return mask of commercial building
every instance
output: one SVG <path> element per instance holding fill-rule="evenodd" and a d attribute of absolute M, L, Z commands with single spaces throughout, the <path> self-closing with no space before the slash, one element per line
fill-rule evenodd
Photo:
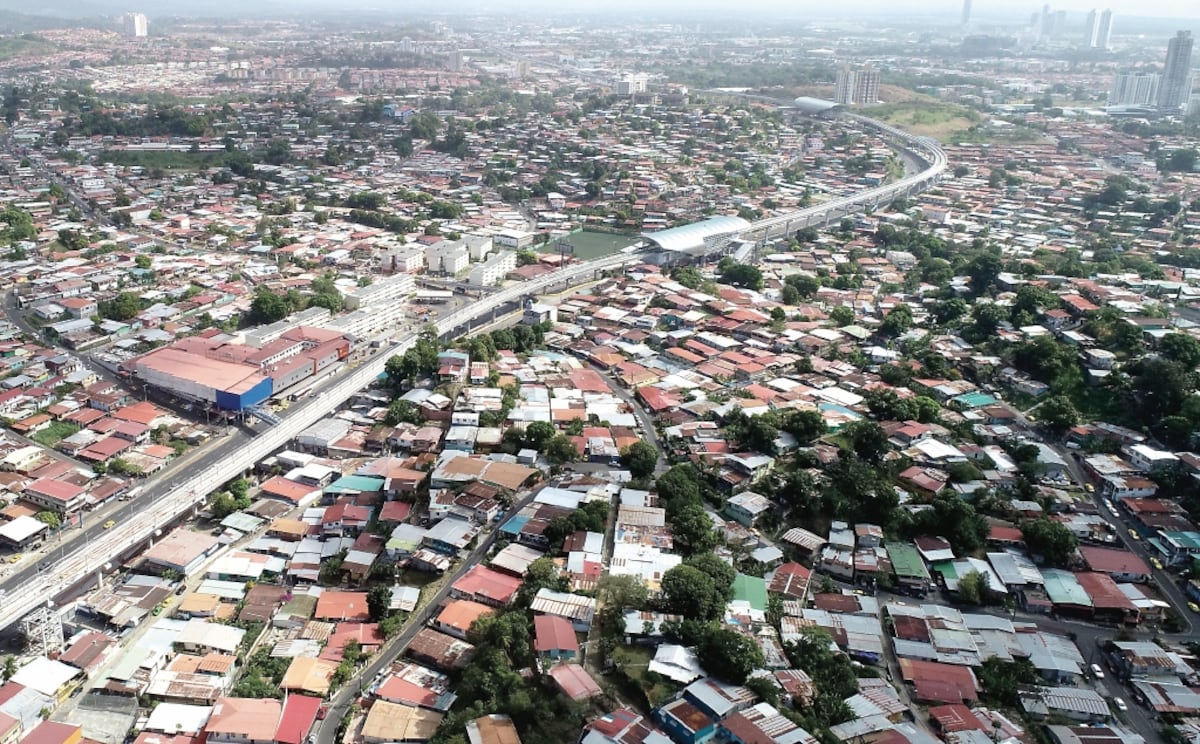
<path fill-rule="evenodd" d="M 131 364 L 131 371 L 136 378 L 176 396 L 213 405 L 223 410 L 240 411 L 259 405 L 271 396 L 315 375 L 349 355 L 350 343 L 342 332 L 300 325 L 259 346 L 238 342 L 233 338 L 214 329 L 201 335 L 182 339 L 137 358 Z"/>
<path fill-rule="evenodd" d="M 1169 42 L 1162 78 L 1158 92 L 1157 105 L 1160 110 L 1177 113 L 1189 100 L 1192 85 L 1191 64 L 1193 45 L 1192 32 L 1180 30 Z"/>
<path fill-rule="evenodd" d="M 871 104 L 877 102 L 879 97 L 879 71 L 868 65 L 856 69 L 846 64 L 839 70 L 836 84 L 834 100 L 838 103 L 850 105 L 861 104 Z"/>

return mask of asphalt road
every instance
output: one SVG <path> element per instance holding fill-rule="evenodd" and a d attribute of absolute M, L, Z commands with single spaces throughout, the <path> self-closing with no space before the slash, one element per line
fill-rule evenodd
<path fill-rule="evenodd" d="M 428 620 L 449 594 L 452 584 L 485 556 L 497 539 L 499 532 L 497 524 L 471 553 L 463 559 L 441 588 L 423 609 L 413 614 L 401 632 L 387 643 L 381 651 L 363 668 L 343 685 L 330 701 L 328 713 L 325 719 L 317 722 L 316 728 L 310 735 L 308 744 L 332 744 L 343 717 L 370 683 L 383 670 L 404 653 L 417 633 L 426 626 Z M 532 501 L 538 491 L 533 491 L 510 508 L 507 512 L 515 513 Z"/>

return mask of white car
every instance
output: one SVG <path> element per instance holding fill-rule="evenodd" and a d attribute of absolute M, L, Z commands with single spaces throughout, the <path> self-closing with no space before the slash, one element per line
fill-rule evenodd
<path fill-rule="evenodd" d="M 1096 680 L 1103 680 L 1105 676 L 1101 667 L 1097 664 L 1093 663 L 1090 668 Z"/>
<path fill-rule="evenodd" d="M 1126 712 L 1129 708 L 1123 699 L 1119 697 L 1113 698 L 1113 702 L 1118 711 L 1122 712 Z"/>

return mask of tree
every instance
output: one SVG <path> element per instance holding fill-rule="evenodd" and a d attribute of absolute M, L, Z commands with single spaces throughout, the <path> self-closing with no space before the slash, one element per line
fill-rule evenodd
<path fill-rule="evenodd" d="M 517 596 L 518 603 L 523 606 L 527 606 L 542 588 L 560 592 L 567 588 L 566 578 L 561 573 L 558 566 L 550 556 L 544 556 L 531 562 L 528 567 Z"/>
<path fill-rule="evenodd" d="M 110 300 L 101 301 L 98 305 L 98 313 L 101 317 L 122 322 L 133 319 L 141 310 L 141 301 L 138 295 L 132 292 L 122 292 Z"/>
<path fill-rule="evenodd" d="M 238 510 L 237 503 L 231 494 L 223 491 L 218 493 L 213 496 L 210 502 L 209 508 L 215 520 L 221 520 Z"/>
<path fill-rule="evenodd" d="M 780 416 L 779 429 L 794 436 L 799 444 L 803 446 L 811 443 L 826 433 L 827 429 L 824 419 L 819 410 L 815 409 L 789 409 Z"/>
<path fill-rule="evenodd" d="M 718 282 L 743 287 L 755 290 L 761 290 L 763 286 L 763 278 L 761 270 L 752 265 L 738 262 L 726 256 L 718 264 Z"/>
<path fill-rule="evenodd" d="M 1037 417 L 1044 426 L 1056 434 L 1060 435 L 1079 423 L 1080 417 L 1079 413 L 1070 399 L 1065 396 L 1059 395 L 1049 398 L 1037 408 Z"/>
<path fill-rule="evenodd" d="M 978 676 L 983 695 L 990 703 L 1007 708 L 1018 708 L 1020 704 L 1019 693 L 1020 688 L 1039 678 L 1039 674 L 1028 659 L 1020 658 L 1008 661 L 994 655 L 988 657 L 979 669 Z"/>
<path fill-rule="evenodd" d="M 834 308 L 829 314 L 829 319 L 838 327 L 842 327 L 850 325 L 855 322 L 855 314 L 852 308 L 843 305 Z"/>
<path fill-rule="evenodd" d="M 700 477 L 694 466 L 689 463 L 684 463 L 673 466 L 657 479 L 656 488 L 660 503 L 664 505 L 670 516 L 676 510 L 687 504 L 701 504 L 702 486 Z"/>
<path fill-rule="evenodd" d="M 424 423 L 425 417 L 420 408 L 410 401 L 402 399 L 399 399 L 392 402 L 389 406 L 387 414 L 384 421 L 388 426 L 395 426 L 401 423 L 420 424 Z"/>
<path fill-rule="evenodd" d="M 618 608 L 622 611 L 630 609 L 640 609 L 646 605 L 648 596 L 645 584 L 640 577 L 629 575 L 622 575 L 604 574 L 599 581 L 597 589 L 598 598 L 602 606 Z"/>
<path fill-rule="evenodd" d="M 906 332 L 912 327 L 913 317 L 911 308 L 906 304 L 899 304 L 891 310 L 880 325 L 880 332 L 889 336 L 899 336 Z"/>
<path fill-rule="evenodd" d="M 0 674 L 5 682 L 9 681 L 16 673 L 18 669 L 16 661 L 14 657 L 10 655 L 5 657 L 3 668 L 0 672 Z"/>
<path fill-rule="evenodd" d="M 842 701 L 858 692 L 858 680 L 850 660 L 834 646 L 832 637 L 823 628 L 807 627 L 801 630 L 798 638 L 785 644 L 785 652 L 793 668 L 804 670 L 813 680 L 817 692 L 806 711 L 824 725 L 828 726 L 847 720 L 853 716 Z"/>
<path fill-rule="evenodd" d="M 285 295 L 278 294 L 272 291 L 263 284 L 256 291 L 254 299 L 251 304 L 250 321 L 255 324 L 267 324 L 276 322 L 283 319 L 290 313 L 291 309 Z"/>
<path fill-rule="evenodd" d="M 559 465 L 578 460 L 580 456 L 579 451 L 571 438 L 562 434 L 557 434 L 546 443 L 544 454 L 552 464 Z"/>
<path fill-rule="evenodd" d="M 622 454 L 622 464 L 628 468 L 633 478 L 638 479 L 647 478 L 653 474 L 658 460 L 658 451 L 654 446 L 644 441 L 637 441 L 630 445 Z"/>
<path fill-rule="evenodd" d="M 391 603 L 391 589 L 388 585 L 378 584 L 371 587 L 367 595 L 367 604 L 369 617 L 372 622 L 379 622 L 388 616 Z"/>
<path fill-rule="evenodd" d="M 1163 337 L 1159 343 L 1159 351 L 1169 359 L 1179 363 L 1188 369 L 1195 369 L 1200 363 L 1200 342 L 1191 336 L 1180 333 L 1170 333 Z"/>
<path fill-rule="evenodd" d="M 988 580 L 986 575 L 978 571 L 973 570 L 958 578 L 957 595 L 964 602 L 978 605 L 984 602 L 988 588 Z"/>
<path fill-rule="evenodd" d="M 993 253 L 981 253 L 970 260 L 965 267 L 970 280 L 971 291 L 977 295 L 983 294 L 993 287 L 1003 269 L 1003 265 L 999 256 Z"/>
<path fill-rule="evenodd" d="M 34 515 L 36 519 L 44 523 L 52 530 L 59 529 L 61 526 L 61 521 L 60 517 L 57 513 L 50 511 L 41 511 Z"/>
<path fill-rule="evenodd" d="M 1041 556 L 1046 563 L 1053 566 L 1066 566 L 1078 545 L 1078 538 L 1062 523 L 1044 518 L 1040 518 L 1027 521 L 1021 524 L 1022 537 L 1030 553 L 1036 556 Z"/>
<path fill-rule="evenodd" d="M 698 569 L 685 564 L 681 564 L 665 572 L 660 583 L 663 599 L 668 611 L 692 619 L 705 620 L 716 619 L 723 612 L 725 604 L 722 594 L 710 577 Z"/>
<path fill-rule="evenodd" d="M 873 421 L 859 420 L 851 423 L 844 427 L 842 432 L 856 455 L 864 461 L 870 463 L 880 463 L 889 449 L 887 436 L 881 426 Z"/>
<path fill-rule="evenodd" d="M 718 537 L 711 518 L 703 506 L 698 503 L 692 503 L 684 506 L 675 513 L 670 519 L 673 541 L 675 550 L 684 555 L 691 555 L 711 551 L 718 544 Z"/>
<path fill-rule="evenodd" d="M 913 513 L 908 524 L 910 536 L 935 535 L 946 537 L 957 555 L 970 555 L 983 546 L 988 533 L 988 526 L 986 520 L 978 514 L 972 505 L 952 493 L 943 493 L 934 497 L 930 504 L 931 508 Z"/>
<path fill-rule="evenodd" d="M 685 563 L 703 572 L 713 580 L 714 584 L 727 602 L 733 598 L 733 584 L 737 574 L 733 566 L 712 552 L 698 553 L 687 559 Z"/>
<path fill-rule="evenodd" d="M 751 637 L 730 628 L 714 625 L 703 634 L 697 648 L 697 655 L 702 666 L 711 674 L 719 678 L 735 684 L 742 684 L 753 670 L 762 666 L 764 659 L 761 648 Z"/>
<path fill-rule="evenodd" d="M 523 441 L 526 446 L 542 452 L 546 444 L 554 437 L 557 432 L 553 424 L 543 421 L 536 421 L 528 423 L 523 434 Z"/>

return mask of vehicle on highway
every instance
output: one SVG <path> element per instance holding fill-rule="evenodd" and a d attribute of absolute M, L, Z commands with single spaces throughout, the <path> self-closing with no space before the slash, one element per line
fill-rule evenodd
<path fill-rule="evenodd" d="M 1136 541 L 1140 541 L 1141 537 L 1134 528 L 1129 528 L 1128 533 L 1131 538 Z"/>
<path fill-rule="evenodd" d="M 115 525 L 115 520 L 110 519 L 103 523 L 103 529 L 107 530 L 111 528 Z"/>
<path fill-rule="evenodd" d="M 1128 711 L 1128 707 L 1124 700 L 1120 697 L 1116 697 L 1112 699 L 1114 704 L 1118 711 L 1123 712 Z"/>
<path fill-rule="evenodd" d="M 1094 677 L 1099 680 L 1104 678 L 1105 676 L 1102 669 L 1098 664 L 1094 663 L 1089 666 Z"/>

